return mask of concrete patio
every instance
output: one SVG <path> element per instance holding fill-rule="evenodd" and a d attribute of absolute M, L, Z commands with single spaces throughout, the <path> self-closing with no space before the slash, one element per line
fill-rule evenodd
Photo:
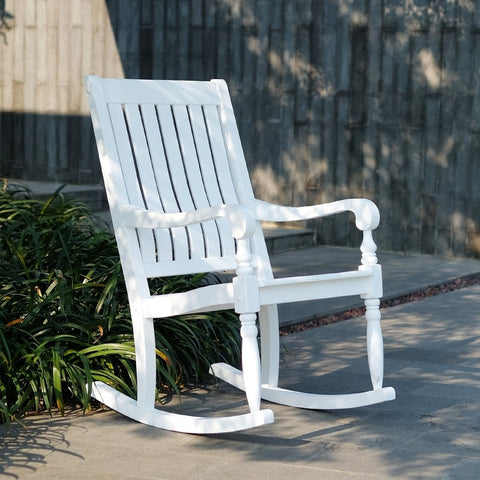
<path fill-rule="evenodd" d="M 383 310 L 383 326 L 385 341 L 385 385 L 396 388 L 397 400 L 383 404 L 338 412 L 310 411 L 269 404 L 275 415 L 275 424 L 237 433 L 208 436 L 196 436 L 163 431 L 134 422 L 112 411 L 98 411 L 84 416 L 75 411 L 63 417 L 43 415 L 26 418 L 23 424 L 0 425 L 0 478 L 25 479 L 169 479 L 279 479 L 284 478 L 319 479 L 476 479 L 480 467 L 480 284 L 462 289 Z M 325 392 L 350 391 L 369 388 L 364 345 L 364 319 L 357 318 L 282 337 L 282 386 Z M 414 257 L 389 254 L 380 256 L 384 268 L 386 295 L 393 295 L 466 275 L 480 272 L 480 261 L 419 256 Z M 222 407 L 244 412 L 244 395 L 222 383 L 209 391 L 199 390 L 185 394 L 179 406 L 174 398 L 170 403 L 172 409 L 193 409 L 200 414 Z M 279 272 L 294 271 L 297 264 L 288 266 L 289 252 L 274 255 L 273 262 Z M 317 259 L 328 252 L 321 248 L 303 249 L 300 254 Z M 326 255 L 335 263 L 346 256 L 334 248 L 341 256 Z M 315 305 L 310 305 L 310 314 L 315 313 Z"/>

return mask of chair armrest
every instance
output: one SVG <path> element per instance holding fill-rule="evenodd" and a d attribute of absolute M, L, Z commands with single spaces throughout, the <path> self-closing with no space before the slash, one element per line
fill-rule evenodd
<path fill-rule="evenodd" d="M 341 200 L 329 203 L 310 206 L 294 207 L 277 205 L 255 199 L 247 203 L 248 208 L 252 211 L 257 220 L 278 222 L 287 221 L 297 221 L 323 217 L 348 211 L 353 212 L 355 216 L 355 222 L 358 229 L 363 231 L 376 229 L 380 220 L 379 210 L 373 202 L 367 199 L 354 198 Z"/>
<path fill-rule="evenodd" d="M 217 218 L 225 218 L 229 221 L 234 238 L 238 239 L 250 237 L 254 232 L 256 225 L 256 220 L 246 207 L 239 205 L 221 205 L 199 209 L 194 211 L 181 212 L 175 213 L 164 213 L 159 211 L 143 209 L 129 204 L 123 204 L 118 207 L 118 212 L 124 225 L 135 228 L 149 228 L 153 229 L 183 227 L 199 223 Z"/>

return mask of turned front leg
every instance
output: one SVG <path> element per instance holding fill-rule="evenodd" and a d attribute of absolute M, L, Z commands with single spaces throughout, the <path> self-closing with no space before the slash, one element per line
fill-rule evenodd
<path fill-rule="evenodd" d="M 371 229 L 364 232 L 363 242 L 361 246 L 362 256 L 362 264 L 358 270 L 369 270 L 372 276 L 370 292 L 364 296 L 366 309 L 367 331 L 367 343 L 368 361 L 371 379 L 374 390 L 382 388 L 383 381 L 384 365 L 383 339 L 380 320 L 381 320 L 381 314 L 379 308 L 380 301 L 379 299 L 383 294 L 381 274 L 381 267 L 377 264 L 376 249 L 376 245 L 373 239 Z"/>
<path fill-rule="evenodd" d="M 256 324 L 257 314 L 260 308 L 258 280 L 252 265 L 252 258 L 248 246 L 248 240 L 244 239 L 240 239 L 237 243 L 237 251 L 236 258 L 238 267 L 236 271 L 237 275 L 233 280 L 235 306 L 235 310 L 239 315 L 241 324 L 242 350 L 242 368 L 246 395 L 251 412 L 260 411 L 261 375 L 260 357 L 257 339 L 258 331 Z"/>
<path fill-rule="evenodd" d="M 242 339 L 242 368 L 244 379 L 245 391 L 250 410 L 253 412 L 260 410 L 261 379 L 260 374 L 260 361 L 257 338 L 258 331 L 256 325 L 256 314 L 240 314 L 241 329 L 240 331 Z"/>
<path fill-rule="evenodd" d="M 380 320 L 381 316 L 378 299 L 365 299 L 366 310 L 367 330 L 367 343 L 368 361 L 373 390 L 382 388 L 384 368 L 383 362 L 384 357 L 383 346 L 383 339 Z"/>

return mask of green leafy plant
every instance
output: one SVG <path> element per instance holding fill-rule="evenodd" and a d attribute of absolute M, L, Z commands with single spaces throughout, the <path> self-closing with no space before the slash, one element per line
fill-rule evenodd
<path fill-rule="evenodd" d="M 84 204 L 57 192 L 46 201 L 33 200 L 23 187 L 9 186 L 0 193 L 0 422 L 19 417 L 30 411 L 57 408 L 62 414 L 66 405 L 80 405 L 83 410 L 89 409 L 91 383 L 100 379 L 134 398 L 136 390 L 135 351 L 126 291 L 114 237 L 107 228 L 102 228 Z M 157 320 L 155 329 L 157 353 L 157 385 L 165 392 L 179 392 L 182 386 L 204 382 L 209 364 L 220 359 L 236 363 L 239 357 L 239 337 L 237 320 L 233 312 L 216 312 L 209 314 L 196 314 Z M 204 274 L 156 279 L 151 288 L 164 294 L 199 286 L 205 282 Z"/>

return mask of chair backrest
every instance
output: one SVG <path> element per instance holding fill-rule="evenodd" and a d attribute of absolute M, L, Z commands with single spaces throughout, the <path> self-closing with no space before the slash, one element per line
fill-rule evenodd
<path fill-rule="evenodd" d="M 189 211 L 222 204 L 237 204 L 254 197 L 227 87 L 221 79 L 207 82 L 103 79 L 91 75 L 86 80 L 91 112 L 112 219 L 117 238 L 122 225 L 122 218 L 117 206 L 121 204 L 130 204 L 138 207 L 170 213 Z M 227 219 L 218 219 L 187 227 L 155 230 L 139 229 L 133 233 L 138 254 L 134 258 L 141 258 L 147 277 L 225 270 L 235 269 L 235 244 Z M 265 251 L 263 235 L 259 226 L 254 242 L 260 250 Z M 132 254 L 123 250 L 119 243 L 120 256 Z"/>

